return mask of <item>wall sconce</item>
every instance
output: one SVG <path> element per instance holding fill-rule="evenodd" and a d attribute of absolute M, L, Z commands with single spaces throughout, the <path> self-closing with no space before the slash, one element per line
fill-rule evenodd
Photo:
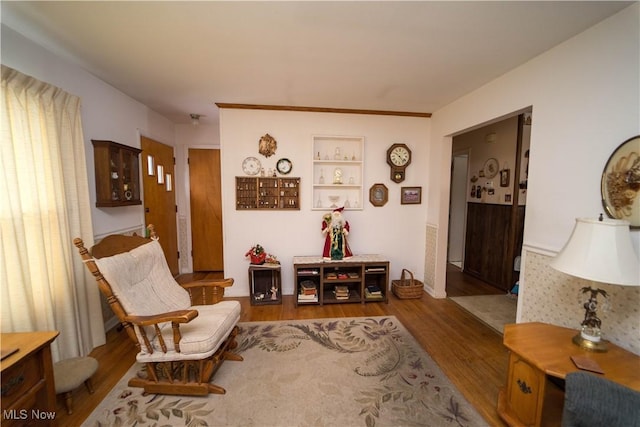
<path fill-rule="evenodd" d="M 595 282 L 626 286 L 640 286 L 640 268 L 631 241 L 628 221 L 610 219 L 604 220 L 601 214 L 599 219 L 577 218 L 574 230 L 562 251 L 549 263 L 552 268 L 572 276 L 588 280 L 590 285 L 581 288 L 581 293 L 586 296 L 584 304 L 585 312 L 585 317 L 581 324 L 581 332 L 572 339 L 575 344 L 589 350 L 602 352 L 607 351 L 606 341 L 601 339 L 601 320 L 597 317 L 598 295 L 607 298 L 607 293 L 603 290 L 596 287 Z"/>
<path fill-rule="evenodd" d="M 190 115 L 191 120 L 191 124 L 195 126 L 199 125 L 201 115 L 192 113 Z"/>

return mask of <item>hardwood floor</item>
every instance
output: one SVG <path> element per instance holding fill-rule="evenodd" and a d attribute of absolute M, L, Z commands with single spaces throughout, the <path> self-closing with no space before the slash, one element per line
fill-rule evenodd
<path fill-rule="evenodd" d="M 282 305 L 251 306 L 248 297 L 230 298 L 240 301 L 242 308 L 241 322 L 304 319 L 395 315 L 436 362 L 454 384 L 491 426 L 505 426 L 495 411 L 498 391 L 506 381 L 508 354 L 502 343 L 502 336 L 487 326 L 449 299 L 435 299 L 424 293 L 421 299 L 401 300 L 391 295 L 388 303 L 348 304 L 336 304 L 321 306 L 304 306 L 296 308 L 293 296 L 284 296 Z M 62 399 L 58 397 L 58 425 L 79 426 L 124 374 L 135 360 L 135 348 L 124 332 L 113 329 L 107 333 L 107 343 L 90 353 L 99 360 L 100 366 L 93 378 L 95 394 L 89 394 L 83 386 L 73 393 L 74 413 L 67 416 Z M 448 274 L 447 291 L 449 296 L 498 293 L 502 291 L 468 277 L 452 266 Z M 242 286 L 243 281 L 239 281 L 234 286 Z M 181 279 L 191 279 L 190 274 Z"/>

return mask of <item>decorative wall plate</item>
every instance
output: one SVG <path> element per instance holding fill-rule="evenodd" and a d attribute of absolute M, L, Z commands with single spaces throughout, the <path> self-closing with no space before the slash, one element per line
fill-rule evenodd
<path fill-rule="evenodd" d="M 485 163 L 483 169 L 486 178 L 492 178 L 496 176 L 499 170 L 499 165 L 498 160 L 494 158 L 489 158 Z"/>
<path fill-rule="evenodd" d="M 248 157 L 243 160 L 242 167 L 244 173 L 248 175 L 257 175 L 260 171 L 261 167 L 261 163 L 260 162 L 257 158 L 253 157 Z"/>
<path fill-rule="evenodd" d="M 635 136 L 625 141 L 612 153 L 605 166 L 601 180 L 601 192 L 603 205 L 609 217 L 617 219 L 629 220 L 631 228 L 640 228 L 640 177 L 640 136 Z"/>
<path fill-rule="evenodd" d="M 292 163 L 289 159 L 285 158 L 282 158 L 277 161 L 276 167 L 279 173 L 285 175 L 290 173 L 292 169 Z"/>

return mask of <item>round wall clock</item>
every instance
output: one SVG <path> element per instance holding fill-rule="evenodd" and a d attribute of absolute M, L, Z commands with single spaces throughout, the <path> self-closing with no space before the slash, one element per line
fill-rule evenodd
<path fill-rule="evenodd" d="M 404 181 L 406 168 L 411 162 L 411 151 L 406 144 L 393 144 L 387 151 L 387 162 L 390 167 L 390 179 L 397 183 Z"/>
<path fill-rule="evenodd" d="M 260 162 L 257 158 L 253 157 L 248 157 L 243 160 L 242 165 L 243 172 L 248 175 L 257 175 L 260 171 L 261 167 L 261 163 Z"/>
<path fill-rule="evenodd" d="M 290 173 L 292 169 L 292 163 L 289 159 L 285 158 L 282 158 L 277 161 L 276 167 L 279 173 L 285 175 Z"/>

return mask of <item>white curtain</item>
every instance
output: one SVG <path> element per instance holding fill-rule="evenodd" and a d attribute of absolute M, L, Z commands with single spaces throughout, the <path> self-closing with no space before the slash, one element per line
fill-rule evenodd
<path fill-rule="evenodd" d="M 102 318 L 99 292 L 94 278 L 88 273 L 72 243 L 73 237 L 82 237 L 87 245 L 92 244 L 92 227 L 84 142 L 81 123 L 80 99 L 58 88 L 25 75 L 6 66 L 2 66 L 0 180 L 0 250 L 1 332 L 19 332 L 57 330 L 60 334 L 52 346 L 54 360 L 86 355 L 95 347 L 105 343 L 104 323 Z"/>

